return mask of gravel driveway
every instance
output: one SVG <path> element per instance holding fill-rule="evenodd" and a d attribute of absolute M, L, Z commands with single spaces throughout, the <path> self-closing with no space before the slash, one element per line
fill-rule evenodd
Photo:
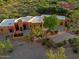
<path fill-rule="evenodd" d="M 64 40 L 66 40 L 70 38 L 72 38 L 79 37 L 79 36 L 73 35 L 69 33 L 65 32 L 60 32 L 60 33 L 53 36 L 49 36 L 49 38 L 55 42 L 60 42 Z"/>

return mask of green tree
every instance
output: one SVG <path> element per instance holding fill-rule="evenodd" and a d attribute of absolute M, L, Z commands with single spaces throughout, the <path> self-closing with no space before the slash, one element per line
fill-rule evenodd
<path fill-rule="evenodd" d="M 4 1 L 2 0 L 0 0 L 0 5 L 1 7 L 4 3 Z"/>
<path fill-rule="evenodd" d="M 62 8 L 56 8 L 56 14 L 63 15 L 67 16 L 70 11 L 71 10 L 67 10 Z"/>
<path fill-rule="evenodd" d="M 59 25 L 59 21 L 56 15 L 51 15 L 53 16 L 46 17 L 44 20 L 44 26 L 50 30 L 57 30 L 57 29 Z"/>

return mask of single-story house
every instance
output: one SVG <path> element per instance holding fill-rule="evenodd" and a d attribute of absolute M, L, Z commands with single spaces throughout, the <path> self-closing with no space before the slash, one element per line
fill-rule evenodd
<path fill-rule="evenodd" d="M 44 19 L 43 21 L 44 17 L 48 17 L 52 15 L 42 15 L 40 16 L 33 16 L 35 17 L 31 16 L 21 17 L 17 19 L 4 19 L 0 24 L 0 32 L 3 34 L 17 36 L 21 36 L 26 35 L 27 31 L 28 33 L 30 29 L 32 32 L 36 27 L 40 27 L 41 29 L 45 27 L 43 27 Z M 57 18 L 60 20 L 62 25 L 66 24 L 65 23 L 66 17 L 65 16 L 61 16 L 57 15 Z"/>

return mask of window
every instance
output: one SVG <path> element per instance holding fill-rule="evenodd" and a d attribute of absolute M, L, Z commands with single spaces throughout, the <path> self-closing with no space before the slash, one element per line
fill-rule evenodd
<path fill-rule="evenodd" d="M 16 31 L 20 29 L 19 28 L 18 24 L 15 24 Z"/>
<path fill-rule="evenodd" d="M 23 29 L 26 30 L 26 26 L 27 25 L 23 24 Z"/>
<path fill-rule="evenodd" d="M 15 32 L 14 36 L 16 37 L 23 36 L 23 33 L 16 34 Z"/>
<path fill-rule="evenodd" d="M 9 32 L 14 32 L 13 29 L 9 29 Z"/>
<path fill-rule="evenodd" d="M 22 27 L 20 27 L 20 31 L 22 31 Z"/>
<path fill-rule="evenodd" d="M 3 31 L 3 29 L 0 30 Z"/>
<path fill-rule="evenodd" d="M 14 34 L 15 37 L 17 37 L 17 34 Z"/>
<path fill-rule="evenodd" d="M 20 33 L 19 36 L 23 36 L 23 33 Z"/>
<path fill-rule="evenodd" d="M 42 24 L 40 24 L 40 27 L 42 27 Z"/>

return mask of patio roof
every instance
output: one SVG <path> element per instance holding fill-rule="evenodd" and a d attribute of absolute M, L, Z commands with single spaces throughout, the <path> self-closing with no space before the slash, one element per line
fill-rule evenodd
<path fill-rule="evenodd" d="M 57 15 L 57 18 L 60 20 L 65 20 L 66 17 L 64 16 Z M 46 17 L 53 16 L 51 15 L 41 15 L 41 17 L 44 17 L 42 18 Z"/>
<path fill-rule="evenodd" d="M 48 17 L 52 15 L 47 14 L 44 14 L 40 16 L 44 17 Z"/>
<path fill-rule="evenodd" d="M 27 16 L 25 17 L 21 17 L 15 20 L 15 22 L 18 22 L 18 20 L 22 20 L 23 22 L 27 22 L 34 16 Z"/>
<path fill-rule="evenodd" d="M 34 17 L 30 20 L 27 22 L 36 23 L 43 23 L 43 17 L 41 16 L 36 16 Z"/>
<path fill-rule="evenodd" d="M 1 27 L 12 26 L 14 23 L 15 19 L 4 19 L 0 24 Z"/>
<path fill-rule="evenodd" d="M 60 20 L 65 20 L 67 18 L 64 16 L 58 16 L 57 14 L 57 18 Z"/>

